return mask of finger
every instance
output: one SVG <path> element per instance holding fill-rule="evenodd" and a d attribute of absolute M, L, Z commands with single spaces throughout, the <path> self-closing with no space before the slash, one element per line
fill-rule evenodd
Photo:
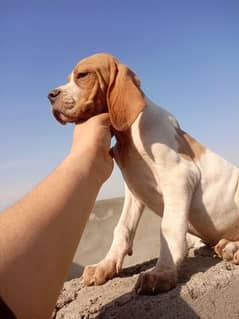
<path fill-rule="evenodd" d="M 110 148 L 109 153 L 112 158 L 114 158 L 114 155 L 113 148 Z"/>
<path fill-rule="evenodd" d="M 99 121 L 102 125 L 108 126 L 112 125 L 111 124 L 109 113 L 102 113 L 98 115 L 97 115 L 92 118 L 93 120 L 93 118 Z"/>
<path fill-rule="evenodd" d="M 114 138 L 114 131 L 112 126 L 110 126 L 111 139 L 113 136 Z"/>
<path fill-rule="evenodd" d="M 92 121 L 97 122 L 102 125 L 105 126 L 110 127 L 111 125 L 110 116 L 109 118 L 109 113 L 102 113 L 97 115 L 96 115 L 92 117 L 87 120 L 78 120 L 75 124 L 76 126 L 80 126 L 87 123 L 88 122 Z"/>
<path fill-rule="evenodd" d="M 83 120 L 77 120 L 75 123 L 75 125 L 79 125 L 85 123 L 87 121 Z"/>

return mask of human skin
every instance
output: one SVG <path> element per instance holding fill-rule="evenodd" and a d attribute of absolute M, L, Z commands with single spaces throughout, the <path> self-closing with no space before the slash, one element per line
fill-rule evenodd
<path fill-rule="evenodd" d="M 45 319 L 50 317 L 72 261 L 76 249 L 100 188 L 110 175 L 113 168 L 113 161 L 109 153 L 111 139 L 109 118 L 107 114 L 101 114 L 90 119 L 86 122 L 75 126 L 72 147 L 68 155 L 63 161 L 47 178 L 13 206 L 0 214 L 0 296 L 12 310 L 18 318 L 23 319 Z"/>

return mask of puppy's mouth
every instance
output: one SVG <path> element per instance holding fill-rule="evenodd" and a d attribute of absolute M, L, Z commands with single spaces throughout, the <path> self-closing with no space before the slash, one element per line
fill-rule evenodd
<path fill-rule="evenodd" d="M 63 125 L 65 125 L 67 123 L 75 123 L 79 120 L 77 118 L 68 116 L 69 115 L 64 114 L 64 113 L 54 109 L 52 111 L 53 115 L 58 122 Z"/>
<path fill-rule="evenodd" d="M 94 115 L 88 112 L 83 112 L 80 114 L 76 116 L 72 116 L 68 115 L 58 110 L 54 109 L 52 111 L 53 115 L 58 122 L 63 125 L 64 125 L 68 123 L 75 123 L 75 124 L 84 122 L 90 118 Z"/>

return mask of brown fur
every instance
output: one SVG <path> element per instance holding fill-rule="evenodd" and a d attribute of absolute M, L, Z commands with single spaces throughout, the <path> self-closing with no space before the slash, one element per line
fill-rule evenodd
<path fill-rule="evenodd" d="M 188 160 L 192 160 L 199 159 L 203 153 L 204 154 L 206 152 L 206 148 L 198 142 L 188 134 L 179 128 L 177 129 L 176 130 L 177 134 L 178 148 L 178 153 L 183 157 Z"/>
<path fill-rule="evenodd" d="M 77 99 L 71 97 L 71 91 L 68 86 L 64 85 L 58 88 L 60 92 L 57 97 L 52 103 L 53 107 L 53 113 L 58 120 L 63 124 L 67 122 L 75 122 L 84 121 L 93 116 L 105 112 L 109 112 L 112 125 L 116 131 L 125 131 L 131 126 L 139 114 L 145 107 L 144 95 L 140 87 L 140 83 L 136 76 L 127 66 L 122 64 L 112 55 L 103 53 L 94 55 L 80 61 L 80 63 L 75 67 L 71 76 L 66 79 L 69 84 L 72 79 L 79 88 L 80 93 Z"/>
<path fill-rule="evenodd" d="M 124 131 L 128 129 L 132 124 L 135 120 L 141 111 L 145 108 L 145 104 L 144 95 L 140 88 L 140 84 L 135 74 L 126 66 L 122 64 L 117 64 L 117 74 L 114 74 L 112 83 L 110 83 L 107 94 L 107 99 L 110 116 L 112 124 L 116 130 L 120 131 Z"/>
<path fill-rule="evenodd" d="M 135 74 L 125 65 L 119 63 L 117 59 L 110 55 L 103 55 L 95 55 L 81 61 L 76 67 L 74 71 L 74 79 L 76 84 L 81 88 L 82 92 L 81 97 L 78 103 L 81 108 L 82 100 L 85 99 L 90 108 L 95 108 L 95 105 L 101 104 L 107 105 L 113 127 L 119 131 L 126 131 L 132 124 L 138 115 L 145 107 L 144 95 L 140 87 L 140 83 Z M 90 72 L 88 77 L 81 79 L 77 79 L 77 74 L 85 72 Z M 92 104 L 94 101 L 94 107 Z"/>

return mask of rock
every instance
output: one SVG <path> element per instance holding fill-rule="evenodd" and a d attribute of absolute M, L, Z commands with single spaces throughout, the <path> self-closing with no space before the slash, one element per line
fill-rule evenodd
<path fill-rule="evenodd" d="M 239 317 L 238 289 L 239 285 L 239 266 L 229 265 L 207 254 L 206 256 L 196 255 L 195 257 L 187 258 L 182 266 L 179 277 L 179 283 L 176 288 L 168 292 L 154 296 L 139 296 L 132 290 L 140 272 L 151 268 L 155 262 L 154 260 L 127 268 L 120 274 L 120 277 L 116 277 L 105 284 L 101 286 L 89 287 L 82 287 L 80 278 L 65 283 L 63 290 L 58 300 L 54 316 L 55 319 L 94 318 L 114 319 L 118 318 L 123 319 L 136 318 L 145 319 L 150 318 L 171 319 L 175 318 L 179 319 L 210 318 L 229 318 L 231 319 Z"/>

